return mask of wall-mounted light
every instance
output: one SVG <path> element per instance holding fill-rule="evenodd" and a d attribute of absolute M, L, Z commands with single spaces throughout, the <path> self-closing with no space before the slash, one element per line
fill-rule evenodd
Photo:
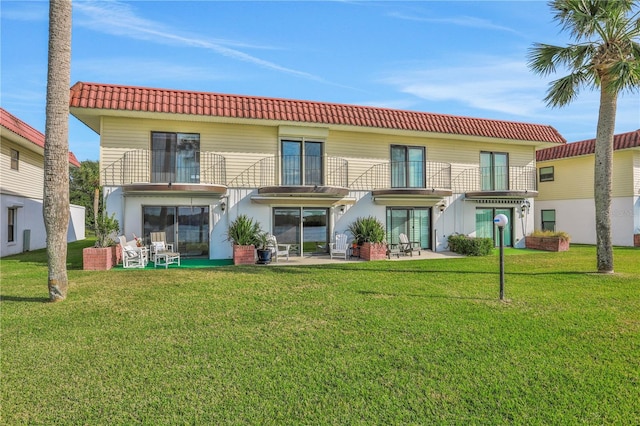
<path fill-rule="evenodd" d="M 226 202 L 224 201 L 223 200 L 220 204 L 220 209 L 223 213 L 225 211 L 226 207 Z"/>
<path fill-rule="evenodd" d="M 344 205 L 340 205 L 339 208 L 340 213 L 343 214 L 345 211 L 346 206 Z"/>
<path fill-rule="evenodd" d="M 440 212 L 442 213 L 446 208 L 446 203 L 447 202 L 443 201 L 441 202 L 437 205 L 439 209 Z"/>
<path fill-rule="evenodd" d="M 524 214 L 528 212 L 530 208 L 530 202 L 527 200 L 525 200 L 521 206 L 521 212 Z"/>

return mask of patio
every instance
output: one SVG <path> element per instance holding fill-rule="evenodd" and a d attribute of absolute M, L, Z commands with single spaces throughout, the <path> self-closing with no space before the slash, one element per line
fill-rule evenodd
<path fill-rule="evenodd" d="M 282 259 L 278 262 L 273 261 L 265 265 L 256 265 L 265 267 L 276 266 L 296 266 L 315 265 L 365 262 L 364 260 L 354 257 L 346 260 L 338 259 L 331 259 L 328 254 L 325 255 L 290 256 L 289 261 Z M 180 265 L 176 264 L 172 264 L 168 265 L 168 269 L 208 268 L 226 266 L 232 266 L 234 262 L 230 259 L 213 259 L 191 258 L 182 258 Z M 384 261 L 424 260 L 465 257 L 449 251 L 444 251 L 435 253 L 428 250 L 423 250 L 419 256 L 416 252 L 413 256 L 400 256 L 399 258 L 394 256 L 390 259 Z M 156 269 L 153 262 L 149 262 L 144 269 Z M 114 269 L 124 270 L 121 263 L 114 267 Z"/>

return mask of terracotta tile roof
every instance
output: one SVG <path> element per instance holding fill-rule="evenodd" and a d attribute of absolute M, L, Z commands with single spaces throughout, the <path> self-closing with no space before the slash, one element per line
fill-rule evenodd
<path fill-rule="evenodd" d="M 14 116 L 4 109 L 0 107 L 0 126 L 33 143 L 39 147 L 44 149 L 45 143 L 45 135 L 18 118 Z M 69 152 L 69 163 L 77 167 L 80 167 L 80 163 L 72 152 Z"/>
<path fill-rule="evenodd" d="M 70 106 L 78 108 L 168 113 L 266 120 L 302 122 L 313 124 L 354 126 L 417 131 L 553 143 L 565 143 L 565 140 L 552 126 L 419 112 L 311 101 L 294 100 L 211 93 L 136 87 L 93 83 L 77 82 L 71 89 Z"/>
<path fill-rule="evenodd" d="M 536 152 L 536 160 L 540 162 L 550 160 L 571 157 L 594 154 L 595 150 L 595 139 L 581 141 L 570 143 L 560 146 L 540 150 Z M 629 148 L 640 147 L 640 130 L 614 135 L 614 150 L 627 149 Z"/>

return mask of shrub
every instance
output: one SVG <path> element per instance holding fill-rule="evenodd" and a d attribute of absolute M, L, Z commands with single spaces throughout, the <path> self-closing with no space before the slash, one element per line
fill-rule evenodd
<path fill-rule="evenodd" d="M 555 237 L 559 238 L 564 241 L 570 241 L 570 235 L 567 233 L 563 231 L 538 230 L 534 230 L 529 236 L 536 237 Z"/>
<path fill-rule="evenodd" d="M 364 242 L 377 243 L 382 243 L 385 239 L 385 229 L 383 224 L 379 220 L 372 216 L 367 217 L 360 217 L 358 218 L 348 226 L 348 230 L 353 236 L 358 245 L 362 245 Z"/>
<path fill-rule="evenodd" d="M 96 225 L 96 240 L 95 247 L 108 247 L 115 244 L 118 231 L 119 233 L 119 222 L 115 218 L 115 212 L 110 216 L 103 214 L 99 215 Z"/>
<path fill-rule="evenodd" d="M 260 224 L 252 218 L 250 218 L 246 215 L 242 214 L 237 217 L 229 226 L 227 235 L 229 241 L 236 245 L 242 245 L 246 246 L 251 245 L 257 245 L 259 241 L 259 237 L 261 233 Z"/>
<path fill-rule="evenodd" d="M 471 256 L 485 256 L 491 253 L 491 252 L 494 247 L 494 241 L 490 238 L 474 238 L 459 234 L 453 234 L 448 237 L 449 249 L 456 253 Z"/>

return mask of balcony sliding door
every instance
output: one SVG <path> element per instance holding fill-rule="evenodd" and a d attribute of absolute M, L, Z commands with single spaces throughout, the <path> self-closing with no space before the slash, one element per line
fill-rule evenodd
<path fill-rule="evenodd" d="M 508 161 L 508 153 L 484 152 L 480 152 L 480 159 L 481 191 L 509 190 Z"/>
<path fill-rule="evenodd" d="M 423 147 L 400 146 L 395 145 L 391 147 L 391 188 L 425 188 L 424 170 L 425 166 L 425 151 Z"/>
<path fill-rule="evenodd" d="M 282 140 L 282 161 L 281 165 L 282 171 L 282 185 L 288 186 L 307 185 L 323 185 L 323 168 L 322 159 L 323 155 L 321 142 L 309 141 Z"/>
<path fill-rule="evenodd" d="M 200 155 L 200 134 L 157 132 L 152 132 L 151 143 L 151 152 L 152 156 L 151 169 L 151 182 L 158 183 L 200 183 L 200 169 L 199 165 Z"/>

